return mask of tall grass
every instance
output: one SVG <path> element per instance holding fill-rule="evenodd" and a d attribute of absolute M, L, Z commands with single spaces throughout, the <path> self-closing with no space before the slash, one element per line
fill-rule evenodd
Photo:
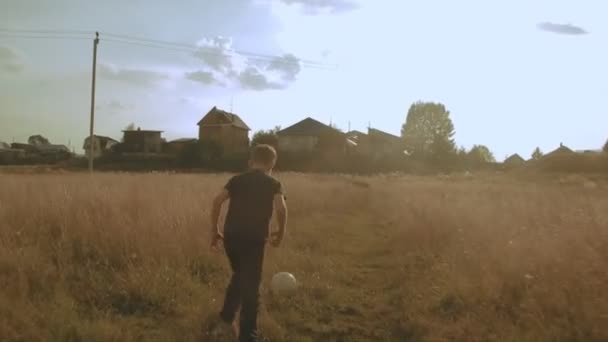
<path fill-rule="evenodd" d="M 268 250 L 262 297 L 261 329 L 266 341 L 596 341 L 608 340 L 608 199 L 605 184 L 585 188 L 581 182 L 524 182 L 504 177 L 483 178 L 354 177 L 292 174 L 279 174 L 287 189 L 290 213 L 289 234 L 282 248 Z M 225 257 L 209 252 L 207 238 L 210 195 L 221 188 L 229 175 L 101 174 L 93 176 L 44 174 L 40 175 L 3 175 L 0 179 L 0 341 L 201 341 L 206 319 L 218 311 L 229 274 Z M 292 271 L 302 286 L 294 298 L 273 297 L 265 285 L 275 271 Z"/>

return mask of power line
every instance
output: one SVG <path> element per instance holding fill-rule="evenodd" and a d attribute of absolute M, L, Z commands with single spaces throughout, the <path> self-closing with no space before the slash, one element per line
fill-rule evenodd
<path fill-rule="evenodd" d="M 20 33 L 43 34 L 71 34 L 90 35 L 95 33 L 94 31 L 76 30 L 20 30 L 0 28 L 0 32 L 15 33 Z"/>
<path fill-rule="evenodd" d="M 47 39 L 68 40 L 90 40 L 90 38 L 88 37 L 72 37 L 68 36 L 46 35 L 29 35 L 11 34 L 7 34 L 0 32 L 0 37 L 5 38 L 14 38 L 35 39 Z"/>
<path fill-rule="evenodd" d="M 121 39 L 125 39 L 152 43 L 164 45 L 179 46 L 177 47 L 192 48 L 197 50 L 208 49 L 212 49 L 211 47 L 201 46 L 175 42 L 165 41 L 153 39 L 124 35 L 102 32 L 103 35 L 117 38 Z M 261 54 L 247 51 L 239 50 L 228 50 L 240 55 L 264 59 L 274 60 L 280 56 Z M 313 65 L 326 66 L 326 64 L 319 62 L 308 60 L 302 59 L 298 59 L 300 62 Z"/>
<path fill-rule="evenodd" d="M 114 39 L 103 39 L 106 41 L 118 42 L 127 44 L 131 43 L 142 46 L 162 48 L 166 47 L 171 50 L 193 52 L 200 52 L 205 54 L 221 56 L 230 55 L 244 56 L 252 60 L 282 64 L 301 64 L 307 67 L 329 68 L 329 65 L 318 62 L 300 59 L 295 62 L 291 62 L 280 58 L 280 56 L 273 56 L 237 50 L 219 50 L 206 46 L 200 46 L 181 43 L 171 42 L 153 39 L 141 38 L 132 36 L 115 34 L 102 32 L 104 36 L 114 37 Z"/>
<path fill-rule="evenodd" d="M 102 41 L 106 41 L 125 44 L 184 52 L 197 53 L 220 56 L 242 56 L 247 57 L 250 61 L 269 62 L 274 64 L 293 65 L 295 64 L 313 68 L 324 69 L 334 69 L 338 66 L 309 60 L 299 59 L 292 61 L 281 59 L 281 56 L 262 54 L 232 49 L 228 50 L 220 50 L 207 46 L 203 46 L 138 37 L 127 35 L 104 32 L 102 32 L 102 37 L 107 36 L 111 38 L 103 38 Z M 73 35 L 85 35 L 89 36 L 92 32 L 80 30 L 22 30 L 4 29 L 0 28 L 0 36 L 18 38 L 43 39 L 47 38 L 52 39 L 91 39 L 88 37 L 81 37 Z M 70 35 L 69 37 L 64 35 Z"/>
<path fill-rule="evenodd" d="M 134 41 L 130 41 L 121 39 L 105 38 L 106 39 L 99 39 L 104 42 L 109 42 L 136 46 L 191 53 L 202 53 L 206 55 L 214 55 L 220 57 L 233 56 L 240 56 L 247 57 L 248 61 L 253 62 L 257 62 L 270 63 L 284 65 L 301 65 L 304 67 L 309 68 L 329 70 L 333 68 L 328 66 L 318 65 L 311 65 L 297 61 L 293 62 L 281 59 L 277 57 L 272 58 L 265 58 L 240 54 L 236 54 L 231 51 L 215 51 L 212 49 L 201 47 L 194 47 L 196 46 L 187 47 L 167 46 L 153 43 L 149 43 Z M 12 34 L 8 34 L 0 32 L 0 38 L 13 38 L 36 39 L 78 40 L 88 40 L 91 38 L 85 37 L 61 36 L 53 35 L 34 35 Z"/>
<path fill-rule="evenodd" d="M 101 41 L 130 45 L 153 48 L 183 52 L 195 53 L 199 52 L 208 55 L 212 55 L 220 57 L 224 57 L 228 56 L 237 57 L 241 56 L 246 57 L 248 61 L 269 63 L 284 65 L 301 65 L 306 68 L 325 69 L 332 69 L 328 66 L 318 65 L 310 65 L 306 63 L 302 63 L 299 61 L 291 61 L 275 58 L 265 58 L 254 56 L 239 54 L 237 54 L 231 51 L 220 51 L 212 49 L 208 49 L 201 51 L 203 49 L 192 46 L 190 47 L 166 46 L 153 43 L 146 43 L 138 41 L 130 41 L 122 39 L 106 38 Z"/>
<path fill-rule="evenodd" d="M 110 38 L 102 38 L 101 41 L 106 42 L 110 42 L 122 44 L 138 46 L 156 48 L 160 49 L 177 51 L 184 52 L 195 52 L 195 50 L 186 48 L 174 47 L 155 45 L 150 43 L 136 42 Z"/>

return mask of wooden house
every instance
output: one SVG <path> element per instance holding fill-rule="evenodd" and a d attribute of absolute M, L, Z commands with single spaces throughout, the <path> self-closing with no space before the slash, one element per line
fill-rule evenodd
<path fill-rule="evenodd" d="M 236 114 L 219 109 L 215 106 L 198 122 L 199 130 L 199 141 L 202 143 L 212 143 L 221 146 L 223 153 L 230 153 L 247 151 L 249 148 L 249 133 L 250 129 L 244 121 Z"/>

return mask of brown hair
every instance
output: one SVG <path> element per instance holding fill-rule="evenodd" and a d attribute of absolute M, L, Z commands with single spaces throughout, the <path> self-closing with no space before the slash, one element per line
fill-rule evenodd
<path fill-rule="evenodd" d="M 276 162 L 277 154 L 275 148 L 270 145 L 266 144 L 257 144 L 253 149 L 251 153 L 251 161 L 255 163 L 259 163 L 264 165 L 273 167 Z"/>

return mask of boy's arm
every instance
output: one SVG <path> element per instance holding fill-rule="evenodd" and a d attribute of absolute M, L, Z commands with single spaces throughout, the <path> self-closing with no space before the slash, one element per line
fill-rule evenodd
<path fill-rule="evenodd" d="M 211 224 L 210 231 L 213 242 L 217 237 L 221 236 L 220 230 L 218 226 L 219 216 L 220 216 L 221 208 L 224 202 L 228 200 L 230 196 L 228 190 L 224 189 L 218 194 L 217 194 L 213 201 L 212 205 L 211 216 Z"/>
<path fill-rule="evenodd" d="M 275 244 L 279 244 L 282 240 L 285 234 L 286 230 L 287 218 L 288 214 L 286 202 L 283 193 L 277 193 L 274 197 L 274 207 L 276 214 L 279 230 L 276 235 Z"/>

